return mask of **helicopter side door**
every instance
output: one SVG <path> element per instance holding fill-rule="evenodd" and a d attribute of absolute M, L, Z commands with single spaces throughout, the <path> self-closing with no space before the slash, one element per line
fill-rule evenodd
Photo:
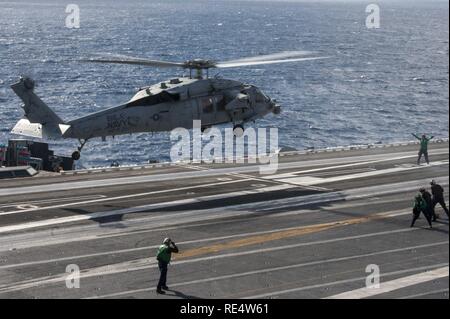
<path fill-rule="evenodd" d="M 218 124 L 227 123 L 231 121 L 231 118 L 229 113 L 226 109 L 226 101 L 224 96 L 220 94 L 221 95 L 215 95 L 214 98 L 215 118 L 215 123 Z"/>
<path fill-rule="evenodd" d="M 201 97 L 198 99 L 200 112 L 201 112 L 201 116 L 202 126 L 210 126 L 215 124 L 216 122 L 216 113 L 215 108 L 214 97 L 210 96 L 205 96 L 207 97 Z"/>

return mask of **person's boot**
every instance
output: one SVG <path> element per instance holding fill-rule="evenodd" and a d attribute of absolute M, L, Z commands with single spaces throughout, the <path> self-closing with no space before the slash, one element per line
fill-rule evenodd
<path fill-rule="evenodd" d="M 163 290 L 169 290 L 169 287 L 166 285 L 165 285 L 161 287 Z"/>
<path fill-rule="evenodd" d="M 156 291 L 158 294 L 165 294 L 165 290 L 164 292 L 159 286 Z"/>

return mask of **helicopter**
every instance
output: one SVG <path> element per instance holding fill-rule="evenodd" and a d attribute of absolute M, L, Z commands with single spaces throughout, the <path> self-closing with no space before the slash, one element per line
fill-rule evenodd
<path fill-rule="evenodd" d="M 72 154 L 72 159 L 79 160 L 84 146 L 90 139 L 121 135 L 145 132 L 156 132 L 169 131 L 180 127 L 188 129 L 193 128 L 193 120 L 200 120 L 202 131 L 219 124 L 232 123 L 235 135 L 239 136 L 243 134 L 245 123 L 259 119 L 270 113 L 280 114 L 281 106 L 273 99 L 264 94 L 258 87 L 235 80 L 209 76 L 209 69 L 233 68 L 239 67 L 314 60 L 326 58 L 326 57 L 311 56 L 315 52 L 303 51 L 286 51 L 277 53 L 221 62 L 210 60 L 196 59 L 179 62 L 162 61 L 118 55 L 99 58 L 82 59 L 81 62 L 123 64 L 165 68 L 180 68 L 189 70 L 189 76 L 175 78 L 142 88 L 126 103 L 69 121 L 64 121 L 34 93 L 35 81 L 29 77 L 21 77 L 19 81 L 10 87 L 23 101 L 24 116 L 14 127 L 10 133 L 39 138 L 56 139 L 78 139 L 80 146 Z"/>

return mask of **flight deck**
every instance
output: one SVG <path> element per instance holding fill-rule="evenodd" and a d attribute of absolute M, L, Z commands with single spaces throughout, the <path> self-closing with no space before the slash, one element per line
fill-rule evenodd
<path fill-rule="evenodd" d="M 38 175 L 30 178 L 0 180 L 0 298 L 333 298 L 449 298 L 449 238 L 448 218 L 439 206 L 436 210 L 440 217 L 431 230 L 422 216 L 411 229 L 413 198 L 420 187 L 428 187 L 432 178 L 445 188 L 445 198 L 448 206 L 449 176 L 449 140 L 430 144 L 430 165 L 416 165 L 418 145 L 413 143 L 286 153 L 280 154 L 278 172 L 263 176 L 255 164 L 224 164 L 180 163 L 98 169 Z M 170 289 L 165 296 L 155 292 L 159 273 L 155 258 L 156 250 L 166 236 L 172 238 L 180 249 L 169 267 L 168 284 Z M 68 265 L 75 265 L 81 271 L 80 288 L 67 288 Z M 380 288 L 366 288 L 366 280 L 375 271 L 379 271 Z"/>

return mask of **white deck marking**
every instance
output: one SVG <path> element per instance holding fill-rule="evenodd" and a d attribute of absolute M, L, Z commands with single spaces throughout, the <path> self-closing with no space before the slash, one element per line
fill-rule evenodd
<path fill-rule="evenodd" d="M 277 296 L 285 294 L 297 292 L 314 289 L 327 287 L 350 283 L 354 282 L 363 281 L 367 278 L 365 277 L 354 278 L 326 283 L 307 286 L 296 288 L 266 293 L 252 296 L 248 296 L 243 299 L 256 299 L 265 298 L 273 296 Z M 412 272 L 419 271 L 427 270 L 440 267 L 448 267 L 448 263 L 442 263 L 440 264 L 432 265 L 403 270 L 380 274 L 380 277 L 399 275 Z"/>
<path fill-rule="evenodd" d="M 385 162 L 405 159 L 410 158 L 417 157 L 417 155 L 413 156 L 407 156 L 401 155 L 403 156 L 391 157 L 378 157 L 375 159 L 365 161 L 357 162 L 352 162 L 348 164 L 339 165 L 333 166 L 329 166 L 304 170 L 296 171 L 288 172 L 290 173 L 277 174 L 264 177 L 262 178 L 271 179 L 278 179 L 294 177 L 298 177 L 297 174 L 313 174 L 317 172 L 321 172 L 326 171 L 339 169 L 343 168 L 354 167 L 372 164 Z M 442 155 L 441 151 L 439 151 L 434 154 L 437 155 Z M 415 165 L 411 165 L 413 166 L 408 166 L 409 168 L 414 167 L 420 167 Z M 385 154 L 389 156 L 395 155 L 395 153 L 390 154 Z M 447 155 L 448 149 L 447 152 L 442 153 Z M 427 166 L 420 166 L 423 167 Z"/>
<path fill-rule="evenodd" d="M 447 293 L 447 296 L 449 291 L 449 290 L 447 287 L 446 289 L 442 289 L 429 291 L 423 293 L 411 295 L 405 296 L 397 299 L 409 299 L 418 298 L 433 294 Z M 447 297 L 448 300 L 448 296 Z"/>
<path fill-rule="evenodd" d="M 246 179 L 242 179 L 240 180 L 232 180 L 228 181 L 197 185 L 163 190 L 132 194 L 120 196 L 112 197 L 108 197 L 99 199 L 68 203 L 64 204 L 42 207 L 44 208 L 36 208 L 23 210 L 4 212 L 0 213 L 0 216 L 5 215 L 18 214 L 35 211 L 41 210 L 45 209 L 45 210 L 68 207 L 75 205 L 79 206 L 82 205 L 113 201 L 133 198 L 167 193 L 179 191 L 190 190 L 200 188 L 204 188 L 222 185 L 245 182 L 250 180 Z"/>
<path fill-rule="evenodd" d="M 313 174 L 315 175 L 320 173 L 318 172 L 328 173 L 325 171 L 336 172 L 343 172 L 338 170 L 342 168 L 354 167 L 373 164 L 388 161 L 385 159 L 381 159 L 383 160 L 378 160 L 359 162 L 341 165 L 333 166 L 329 166 L 311 169 L 296 171 L 294 171 L 287 173 L 276 174 L 263 177 L 265 179 L 275 179 L 275 180 L 294 177 L 299 177 L 298 174 Z M 370 169 L 373 170 L 375 169 Z"/>
<path fill-rule="evenodd" d="M 224 175 L 227 176 L 237 177 L 249 180 L 267 182 L 264 179 L 251 175 L 239 173 L 229 173 Z M 182 167 L 184 168 L 199 171 L 209 171 L 214 170 L 214 169 L 207 167 L 197 166 L 190 164 L 186 165 L 177 165 Z M 281 182 L 274 181 L 273 182 L 277 184 Z M 218 180 L 220 179 L 219 177 Z"/>
<path fill-rule="evenodd" d="M 55 203 L 59 203 L 61 202 L 77 200 L 78 201 L 84 200 L 95 199 L 106 198 L 106 196 L 104 195 L 85 195 L 87 196 L 68 197 L 64 197 L 51 199 L 41 200 L 33 200 L 25 202 L 7 203 L 0 205 L 0 208 L 5 208 L 21 206 L 26 205 L 38 205 Z"/>
<path fill-rule="evenodd" d="M 319 183 L 325 179 L 323 178 L 316 177 L 310 176 L 303 176 L 299 177 L 297 176 L 295 177 L 279 179 L 278 181 L 280 181 L 284 183 L 288 183 L 301 186 L 303 185 L 307 186 L 321 184 Z"/>
<path fill-rule="evenodd" d="M 368 167 L 366 168 L 356 168 L 344 170 L 337 170 L 321 172 L 314 173 L 314 176 L 317 177 L 325 177 L 331 175 L 340 175 L 351 174 L 367 172 L 377 170 L 374 168 Z"/>
<path fill-rule="evenodd" d="M 449 277 L 449 266 L 405 277 L 389 281 L 380 283 L 380 288 L 368 288 L 366 287 L 342 293 L 325 298 L 327 299 L 359 299 L 366 298 L 397 290 L 403 288 L 438 279 L 442 278 Z"/>
<path fill-rule="evenodd" d="M 192 171 L 173 173 L 138 176 L 115 178 L 100 180 L 83 181 L 68 183 L 60 183 L 35 186 L 30 186 L 7 188 L 0 189 L 0 196 L 47 192 L 100 187 L 108 187 L 118 185 L 125 185 L 150 182 L 155 181 L 162 181 L 203 177 L 208 177 L 233 173 L 247 173 L 260 171 L 260 165 L 254 165 L 252 166 L 243 166 L 214 169 L 203 171 Z M 417 156 L 417 152 L 400 152 L 402 153 L 379 154 L 375 155 L 355 156 L 330 159 L 316 160 L 312 162 L 307 160 L 298 162 L 280 163 L 278 169 L 283 169 L 307 167 L 320 166 L 329 164 L 352 163 L 364 161 L 371 161 L 379 159 L 381 161 L 391 161 L 409 158 L 413 158 Z M 430 151 L 430 155 L 448 154 L 449 149 L 439 149 Z"/>
<path fill-rule="evenodd" d="M 301 186 L 303 185 L 307 186 L 312 185 L 316 185 L 335 182 L 339 181 L 343 181 L 377 176 L 382 175 L 398 173 L 403 172 L 420 169 L 427 167 L 435 166 L 448 165 L 448 161 L 438 161 L 426 166 L 402 167 L 397 167 L 385 169 L 353 174 L 345 175 L 341 175 L 332 177 L 324 178 L 309 176 L 294 177 L 281 179 L 279 181 L 293 184 Z"/>
<path fill-rule="evenodd" d="M 50 226 L 81 221 L 103 218 L 113 216 L 142 212 L 149 210 L 171 207 L 181 205 L 185 205 L 208 201 L 224 199 L 240 196 L 270 192 L 290 189 L 296 187 L 292 185 L 277 185 L 258 189 L 234 192 L 223 194 L 211 195 L 167 202 L 151 204 L 127 208 L 109 211 L 106 211 L 81 215 L 43 220 L 34 222 L 31 222 L 0 227 L 0 233 L 29 229 L 46 226 Z M 191 214 L 191 212 L 177 214 L 180 215 L 184 215 Z M 17 213 L 21 213 L 24 211 L 19 211 Z"/>
<path fill-rule="evenodd" d="M 447 242 L 435 243 L 417 246 L 407 247 L 396 249 L 381 251 L 372 253 L 341 257 L 323 260 L 310 262 L 277 267 L 261 269 L 259 270 L 245 272 L 228 275 L 213 277 L 185 282 L 171 284 L 171 287 L 177 287 L 209 282 L 214 282 L 219 280 L 223 280 L 248 276 L 271 272 L 275 272 L 292 269 L 338 262 L 346 261 L 355 259 L 371 257 L 386 254 L 396 253 L 404 251 L 426 248 L 448 244 L 448 240 Z M 104 298 L 115 297 L 142 292 L 153 291 L 155 288 L 143 288 L 145 289 L 140 289 L 121 292 L 99 296 L 91 297 L 91 299 L 96 298 Z"/>

